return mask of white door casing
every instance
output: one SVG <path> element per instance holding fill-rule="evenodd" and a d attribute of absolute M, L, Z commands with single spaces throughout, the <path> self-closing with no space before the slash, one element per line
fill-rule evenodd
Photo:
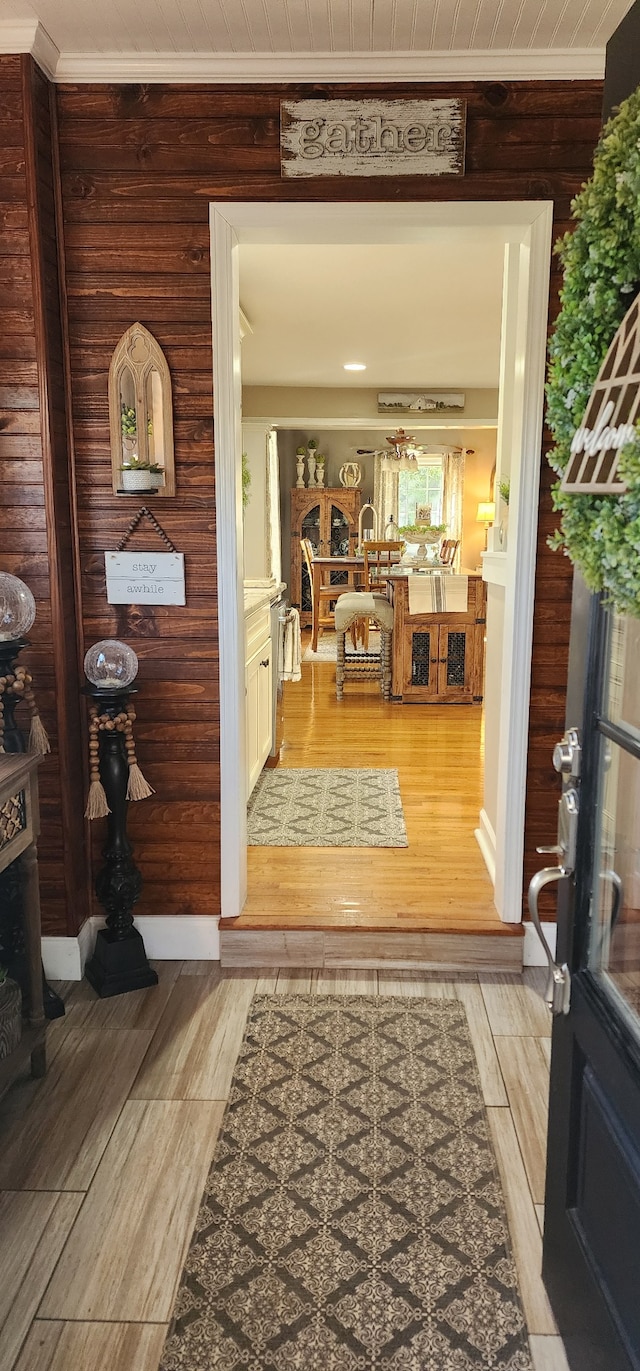
<path fill-rule="evenodd" d="M 243 582 L 241 476 L 241 403 L 238 246 L 242 242 L 282 243 L 411 242 L 424 240 L 431 228 L 495 225 L 504 229 L 512 264 L 507 326 L 503 331 L 513 355 L 502 359 L 502 374 L 512 376 L 511 441 L 519 444 L 520 460 L 512 469 L 511 509 L 517 512 L 514 529 L 510 524 L 506 591 L 495 863 L 496 906 L 503 921 L 520 921 L 522 903 L 522 871 L 535 561 L 552 221 L 551 202 L 472 202 L 341 204 L 225 202 L 211 204 L 212 283 L 219 628 L 220 635 L 221 897 L 223 917 L 239 915 L 246 899 L 246 855 Z"/>

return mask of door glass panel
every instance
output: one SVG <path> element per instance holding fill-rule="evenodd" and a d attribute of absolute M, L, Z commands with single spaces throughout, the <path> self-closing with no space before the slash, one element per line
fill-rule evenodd
<path fill-rule="evenodd" d="M 316 505 L 305 515 L 302 521 L 302 538 L 308 539 L 311 543 L 314 555 L 321 555 L 320 538 L 320 506 Z"/>
<path fill-rule="evenodd" d="M 430 683 L 431 632 L 414 632 L 412 636 L 412 685 L 428 687 Z"/>
<path fill-rule="evenodd" d="M 589 957 L 590 968 L 604 983 L 617 1002 L 619 1009 L 640 1038 L 640 760 L 601 734 L 600 747 L 600 785 Z"/>
<path fill-rule="evenodd" d="M 640 740 L 640 692 L 637 687 L 640 676 L 640 619 L 611 613 L 609 617 L 608 670 L 603 713 L 610 721 L 626 729 L 636 740 Z"/>
<path fill-rule="evenodd" d="M 456 687 L 464 687 L 465 679 L 466 631 L 450 631 L 447 635 L 447 686 Z"/>
<path fill-rule="evenodd" d="M 331 514 L 330 556 L 341 556 L 348 555 L 350 551 L 349 542 L 350 525 L 342 510 L 335 505 L 331 506 Z"/>
<path fill-rule="evenodd" d="M 303 518 L 301 527 L 302 531 L 301 536 L 310 541 L 314 557 L 322 554 L 320 535 L 320 505 L 315 505 Z M 302 559 L 301 568 L 301 610 L 311 613 L 312 607 L 312 597 L 309 577 L 304 559 Z"/>

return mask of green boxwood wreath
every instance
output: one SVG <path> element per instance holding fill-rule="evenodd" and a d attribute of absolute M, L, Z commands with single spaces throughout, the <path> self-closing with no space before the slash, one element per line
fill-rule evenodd
<path fill-rule="evenodd" d="M 564 267 L 561 308 L 550 345 L 547 418 L 556 443 L 548 458 L 554 470 L 562 475 L 568 463 L 572 437 L 583 417 L 589 396 L 610 343 L 640 287 L 640 87 L 606 125 L 596 151 L 593 176 L 576 199 L 572 208 L 579 225 L 556 246 Z M 602 591 L 618 611 L 640 616 L 640 428 L 638 440 L 622 450 L 619 469 L 629 488 L 624 496 L 567 495 L 554 486 L 554 505 L 561 513 L 561 527 L 550 541 L 553 546 L 566 552 L 593 591 Z"/>

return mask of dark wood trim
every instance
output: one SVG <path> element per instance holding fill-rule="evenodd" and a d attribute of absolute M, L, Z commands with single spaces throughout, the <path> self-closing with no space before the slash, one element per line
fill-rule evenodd
<path fill-rule="evenodd" d="M 72 539 L 77 680 L 81 685 L 84 681 L 82 570 L 80 554 L 77 470 L 72 415 L 72 394 L 71 383 L 72 367 L 70 354 L 63 203 L 62 198 L 57 99 L 56 87 L 50 84 L 49 91 L 55 220 L 65 402 L 65 419 L 67 450 L 67 466 L 69 474 L 70 510 L 73 535 Z M 88 793 L 89 781 L 88 715 L 80 702 L 81 772 L 82 794 Z M 83 922 L 90 912 L 89 886 L 93 887 L 89 823 L 85 820 L 83 850 L 87 878 L 85 882 L 87 897 L 81 915 Z"/>
<path fill-rule="evenodd" d="M 61 350 L 61 316 L 59 284 L 50 260 L 45 260 L 44 241 L 45 237 L 44 218 L 54 207 L 45 203 L 51 192 L 43 183 L 42 168 L 39 164 L 40 139 L 46 139 L 45 153 L 52 159 L 53 129 L 48 136 L 38 123 L 36 83 L 42 83 L 40 94 L 49 113 L 49 85 L 29 55 L 21 57 L 26 186 L 42 451 L 44 502 L 51 610 L 51 652 L 54 672 L 57 727 L 57 756 L 60 782 L 61 850 L 66 901 L 66 932 L 73 936 L 88 916 L 86 851 L 82 816 L 83 800 L 82 730 L 79 700 L 74 566 L 77 535 L 71 515 L 70 473 L 64 441 L 60 438 L 60 418 L 66 435 L 67 421 L 63 395 L 54 394 L 53 353 Z"/>

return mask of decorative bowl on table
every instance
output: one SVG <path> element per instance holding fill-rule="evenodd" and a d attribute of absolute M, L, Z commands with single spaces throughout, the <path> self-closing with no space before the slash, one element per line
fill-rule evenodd
<path fill-rule="evenodd" d="M 408 546 L 415 547 L 416 551 L 411 560 L 418 562 L 437 561 L 437 554 L 432 552 L 430 557 L 427 553 L 427 548 L 435 548 L 440 542 L 443 534 L 446 530 L 446 526 L 426 525 L 418 525 L 399 527 L 399 535 Z"/>

